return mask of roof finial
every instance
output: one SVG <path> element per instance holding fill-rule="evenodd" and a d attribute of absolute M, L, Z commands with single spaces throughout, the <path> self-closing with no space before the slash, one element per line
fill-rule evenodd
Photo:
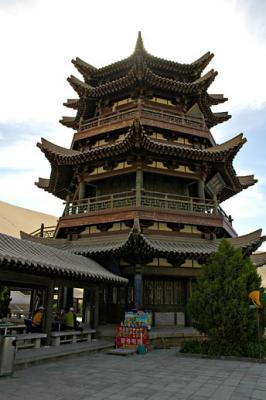
<path fill-rule="evenodd" d="M 140 51 L 144 50 L 144 47 L 142 38 L 141 31 L 140 32 L 139 30 L 138 35 L 137 41 L 135 47 L 135 51 Z"/>

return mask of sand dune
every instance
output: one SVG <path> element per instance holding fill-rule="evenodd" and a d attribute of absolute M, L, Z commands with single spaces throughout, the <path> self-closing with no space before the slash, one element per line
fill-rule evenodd
<path fill-rule="evenodd" d="M 23 208 L 16 206 L 0 201 L 0 232 L 16 237 L 20 237 L 19 233 L 21 230 L 30 233 L 40 228 L 40 227 L 43 222 L 45 226 L 52 226 L 56 225 L 57 221 L 57 217 L 46 214 Z"/>

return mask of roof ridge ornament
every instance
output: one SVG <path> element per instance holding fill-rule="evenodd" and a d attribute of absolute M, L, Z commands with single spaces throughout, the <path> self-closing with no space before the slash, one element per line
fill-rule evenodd
<path fill-rule="evenodd" d="M 141 51 L 144 51 L 145 50 L 143 41 L 141 31 L 138 31 L 138 35 L 135 47 L 134 53 Z"/>

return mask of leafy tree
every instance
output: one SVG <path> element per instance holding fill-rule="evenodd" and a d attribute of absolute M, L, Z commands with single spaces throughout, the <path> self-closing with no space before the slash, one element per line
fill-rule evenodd
<path fill-rule="evenodd" d="M 243 257 L 242 250 L 234 248 L 227 239 L 222 241 L 217 252 L 212 254 L 207 263 L 202 269 L 201 274 L 196 284 L 188 305 L 188 309 L 194 321 L 193 325 L 201 332 L 207 335 L 209 340 L 208 346 L 213 348 L 212 353 L 215 354 L 233 355 L 246 353 L 242 350 L 250 346 L 251 342 L 258 343 L 257 312 L 249 307 L 248 293 L 254 290 L 259 290 L 264 291 L 261 287 L 261 279 L 258 274 L 250 259 Z M 262 336 L 264 330 L 262 325 L 259 335 Z"/>

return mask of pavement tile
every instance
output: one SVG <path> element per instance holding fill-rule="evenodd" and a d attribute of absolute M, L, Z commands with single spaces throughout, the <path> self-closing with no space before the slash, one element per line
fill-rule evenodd
<path fill-rule="evenodd" d="M 199 359 L 176 357 L 176 349 L 169 350 L 155 350 L 143 356 L 120 357 L 99 353 L 43 364 L 21 370 L 17 370 L 13 376 L 0 379 L 0 400 L 24 400 L 20 393 L 28 393 L 30 388 L 30 393 L 26 400 L 131 400 L 173 400 L 243 400 L 248 399 L 266 400 L 266 364 L 259 364 L 235 361 Z"/>
<path fill-rule="evenodd" d="M 252 394 L 252 399 L 265 400 L 266 398 L 266 390 L 259 390 L 255 389 Z"/>

